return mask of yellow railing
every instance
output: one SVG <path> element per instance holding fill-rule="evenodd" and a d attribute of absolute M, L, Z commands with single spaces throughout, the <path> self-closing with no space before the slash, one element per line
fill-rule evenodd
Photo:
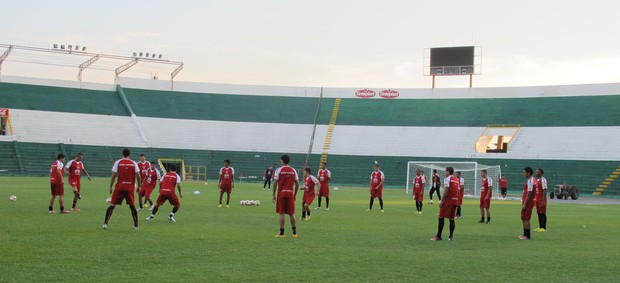
<path fill-rule="evenodd" d="M 333 135 L 334 130 L 341 103 L 341 98 L 336 98 L 330 119 L 330 120 L 326 135 L 323 146 L 323 149 L 321 157 L 320 162 L 327 162 L 327 158 L 329 150 L 331 146 L 331 142 Z"/>
<path fill-rule="evenodd" d="M 190 181 L 206 181 L 207 179 L 207 167 L 205 166 L 197 166 L 189 165 L 185 167 L 185 175 L 187 180 Z"/>
<path fill-rule="evenodd" d="M 14 135 L 12 122 L 11 121 L 10 117 L 11 116 L 7 117 L 7 121 L 9 126 L 10 135 L 12 136 Z"/>
<path fill-rule="evenodd" d="M 597 187 L 593 193 L 594 196 L 602 195 L 605 191 L 613 182 L 617 180 L 620 175 L 620 166 L 618 166 L 610 175 L 610 176 L 604 179 L 601 184 Z"/>

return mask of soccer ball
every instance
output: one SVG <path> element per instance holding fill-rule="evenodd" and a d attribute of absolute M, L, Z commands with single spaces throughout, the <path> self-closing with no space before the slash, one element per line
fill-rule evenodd
<path fill-rule="evenodd" d="M 259 206 L 260 206 L 260 201 L 258 200 L 256 200 L 256 205 Z"/>
<path fill-rule="evenodd" d="M 16 195 L 11 195 L 9 198 L 10 201 L 15 202 L 17 199 Z"/>
<path fill-rule="evenodd" d="M 111 197 L 109 197 L 106 199 L 106 203 L 110 204 L 112 200 Z"/>
<path fill-rule="evenodd" d="M 334 186 L 334 191 L 338 191 L 339 189 L 340 188 L 336 186 L 335 188 Z"/>

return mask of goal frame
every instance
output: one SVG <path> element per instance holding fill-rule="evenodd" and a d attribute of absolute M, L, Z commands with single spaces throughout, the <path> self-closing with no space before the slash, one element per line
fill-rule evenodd
<path fill-rule="evenodd" d="M 453 161 L 455 162 L 447 161 L 407 161 L 407 167 L 406 188 L 405 193 L 409 195 L 409 187 L 412 181 L 411 173 L 412 164 L 417 164 L 428 165 L 427 167 L 431 169 L 438 169 L 442 170 L 446 168 L 433 168 L 433 165 L 439 164 L 460 165 L 468 165 L 473 166 L 474 174 L 473 180 L 474 188 L 475 189 L 475 185 L 478 184 L 478 179 L 481 177 L 476 173 L 480 170 L 491 167 L 496 167 L 497 171 L 498 177 L 501 177 L 501 165 L 487 165 L 472 161 Z M 498 185 L 494 185 L 494 191 L 498 191 Z M 454 171 L 459 171 L 457 167 Z M 493 180 L 494 182 L 497 180 Z"/>

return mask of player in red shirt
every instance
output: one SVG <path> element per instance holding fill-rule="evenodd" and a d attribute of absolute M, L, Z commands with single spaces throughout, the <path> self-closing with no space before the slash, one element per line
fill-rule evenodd
<path fill-rule="evenodd" d="M 129 205 L 133 220 L 134 220 L 134 229 L 138 231 L 138 219 L 137 212 L 134 201 L 134 190 L 140 187 L 140 181 L 139 169 L 137 163 L 130 159 L 130 150 L 125 148 L 122 152 L 123 158 L 115 162 L 112 169 L 112 174 L 110 184 L 109 193 L 112 194 L 110 205 L 106 212 L 103 229 L 107 229 L 110 218 L 116 205 L 122 204 L 123 200 Z M 116 186 L 114 187 L 115 182 L 116 182 Z"/>
<path fill-rule="evenodd" d="M 57 154 L 57 160 L 52 163 L 50 170 L 50 177 L 51 197 L 49 205 L 49 213 L 53 214 L 56 213 L 53 209 L 53 204 L 57 196 L 59 200 L 60 212 L 65 214 L 70 212 L 64 209 L 64 170 L 63 163 L 66 157 L 62 154 Z"/>
<path fill-rule="evenodd" d="M 160 173 L 156 168 L 155 164 L 150 163 L 150 168 L 146 172 L 144 179 L 140 178 L 142 183 L 138 193 L 139 197 L 139 211 L 143 210 L 143 204 L 149 203 L 150 207 L 149 210 L 153 210 L 154 206 L 153 202 L 151 198 L 151 195 L 155 188 L 161 177 Z M 144 202 L 142 201 L 144 197 Z"/>
<path fill-rule="evenodd" d="M 175 165 L 170 165 L 168 173 L 161 177 L 160 184 L 160 193 L 157 199 L 156 205 L 153 209 L 152 214 L 146 219 L 149 221 L 153 220 L 160 206 L 167 201 L 174 207 L 168 217 L 169 222 L 177 222 L 174 218 L 175 213 L 180 209 L 180 203 L 179 199 L 175 193 L 175 186 L 178 190 L 180 198 L 183 198 L 181 190 L 181 178 L 176 172 L 177 169 Z"/>
<path fill-rule="evenodd" d="M 448 239 L 449 241 L 453 241 L 453 235 L 455 228 L 455 219 L 456 211 L 458 206 L 458 202 L 460 186 L 460 180 L 453 175 L 455 170 L 451 167 L 447 167 L 445 170 L 444 191 L 443 197 L 439 204 L 440 209 L 438 223 L 438 231 L 436 236 L 430 239 L 433 241 L 438 241 L 442 240 L 442 231 L 444 227 L 444 219 L 447 218 L 450 220 L 450 235 Z"/>
<path fill-rule="evenodd" d="M 140 154 L 139 159 L 141 160 L 137 163 L 139 171 L 140 179 L 141 184 L 144 184 L 145 180 L 145 179 L 147 176 L 147 172 L 151 167 L 151 163 L 148 161 L 146 159 L 144 154 Z"/>
<path fill-rule="evenodd" d="M 458 172 L 455 172 L 455 176 L 459 179 L 459 198 L 458 203 L 456 216 L 457 218 L 461 218 L 462 217 L 461 213 L 461 209 L 463 201 L 464 193 L 465 182 L 464 178 L 461 177 L 462 175 L 460 171 L 456 171 Z"/>
<path fill-rule="evenodd" d="M 330 199 L 329 196 L 330 192 L 329 183 L 331 180 L 331 171 L 326 168 L 327 164 L 326 162 L 322 162 L 319 170 L 317 176 L 320 184 L 318 194 L 318 205 L 315 209 L 321 209 L 321 203 L 322 197 L 325 197 L 326 205 L 326 210 L 329 211 L 329 203 Z"/>
<path fill-rule="evenodd" d="M 81 173 L 84 172 L 90 182 L 91 178 L 89 175 L 82 162 L 83 158 L 83 153 L 78 153 L 75 158 L 67 163 L 65 167 L 68 173 L 68 177 L 69 183 L 73 189 L 74 195 L 72 207 L 71 211 L 79 211 L 80 209 L 76 207 L 78 199 L 81 199 L 81 185 L 80 187 L 81 179 Z"/>
<path fill-rule="evenodd" d="M 478 223 L 485 223 L 485 210 L 487 215 L 486 224 L 490 224 L 490 204 L 492 196 L 493 181 L 487 174 L 487 170 L 483 169 L 481 172 L 482 181 L 481 182 L 480 207 L 481 219 Z"/>
<path fill-rule="evenodd" d="M 234 168 L 230 167 L 230 160 L 224 160 L 224 167 L 221 168 L 219 174 L 220 175 L 218 188 L 220 189 L 219 202 L 218 207 L 222 208 L 222 201 L 223 195 L 225 192 L 227 196 L 226 207 L 229 208 L 230 198 L 231 193 L 234 186 Z"/>
<path fill-rule="evenodd" d="M 421 170 L 416 170 L 416 175 L 413 180 L 413 199 L 415 200 L 416 204 L 416 214 L 422 214 L 423 201 L 425 185 L 426 183 L 425 176 L 423 176 Z"/>
<path fill-rule="evenodd" d="M 539 228 L 535 229 L 536 232 L 546 232 L 547 214 L 546 216 L 547 204 L 547 190 L 548 186 L 546 178 L 543 176 L 545 171 L 541 168 L 538 168 L 535 173 L 537 181 L 535 188 L 535 203 L 538 216 L 539 224 Z"/>
<path fill-rule="evenodd" d="M 535 204 L 534 197 L 534 187 L 536 183 L 536 179 L 532 175 L 534 170 L 530 167 L 524 167 L 524 175 L 527 181 L 524 185 L 522 200 L 521 220 L 522 220 L 524 231 L 523 235 L 519 235 L 519 239 L 524 240 L 528 240 L 531 238 L 530 227 L 530 221 L 533 208 Z"/>
<path fill-rule="evenodd" d="M 499 184 L 500 182 L 500 187 L 502 198 L 506 198 L 508 186 L 508 181 L 505 175 L 500 178 Z"/>
<path fill-rule="evenodd" d="M 375 163 L 374 170 L 371 174 L 370 181 L 370 199 L 369 208 L 365 211 L 371 211 L 374 203 L 374 199 L 378 197 L 380 205 L 381 212 L 384 212 L 384 208 L 383 204 L 382 193 L 385 177 L 383 173 L 380 169 L 379 163 Z"/>
<path fill-rule="evenodd" d="M 288 215 L 289 217 L 293 232 L 292 237 L 297 238 L 296 224 L 294 215 L 295 209 L 294 210 L 296 196 L 299 186 L 297 171 L 289 165 L 290 161 L 290 157 L 285 154 L 281 156 L 281 163 L 283 166 L 277 169 L 274 174 L 274 179 L 273 202 L 276 203 L 276 213 L 279 214 L 280 233 L 276 235 L 276 238 L 284 238 L 284 229 L 285 215 Z"/>
<path fill-rule="evenodd" d="M 311 205 L 315 198 L 316 194 L 316 187 L 320 185 L 320 181 L 315 177 L 311 175 L 312 173 L 310 168 L 304 168 L 304 193 L 302 199 L 302 216 L 299 220 L 305 220 L 307 221 L 311 219 L 309 206 Z"/>

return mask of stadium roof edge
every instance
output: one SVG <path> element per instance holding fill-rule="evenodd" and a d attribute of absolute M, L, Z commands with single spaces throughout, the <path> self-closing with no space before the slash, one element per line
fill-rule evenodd
<path fill-rule="evenodd" d="M 379 93 L 389 89 L 397 91 L 399 99 L 465 99 L 488 98 L 518 98 L 587 96 L 620 95 L 620 83 L 607 83 L 603 84 L 556 85 L 548 86 L 504 87 L 470 88 L 449 88 L 445 89 L 415 88 L 323 88 L 323 96 L 329 98 L 356 98 L 356 91 L 368 89 L 376 93 L 375 97 L 369 99 L 381 99 Z M 173 89 L 177 92 L 225 94 L 234 95 L 254 95 L 292 97 L 318 97 L 322 87 L 305 87 L 283 86 L 225 84 L 214 83 L 170 81 L 132 78 L 118 78 L 118 82 L 122 87 L 127 88 L 161 91 L 169 91 Z M 109 84 L 59 80 L 12 76 L 2 76 L 0 82 L 63 87 L 111 91 L 115 91 L 115 85 Z"/>

